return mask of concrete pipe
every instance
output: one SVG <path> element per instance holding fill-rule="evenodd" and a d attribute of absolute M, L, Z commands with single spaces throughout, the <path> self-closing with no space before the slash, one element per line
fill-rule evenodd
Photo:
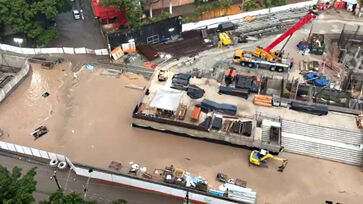
<path fill-rule="evenodd" d="M 60 162 L 59 161 L 58 168 L 59 170 L 63 170 L 67 168 L 67 163 L 64 161 Z"/>
<path fill-rule="evenodd" d="M 58 164 L 58 160 L 56 159 L 51 159 L 49 163 L 50 167 L 54 168 L 57 167 Z"/>

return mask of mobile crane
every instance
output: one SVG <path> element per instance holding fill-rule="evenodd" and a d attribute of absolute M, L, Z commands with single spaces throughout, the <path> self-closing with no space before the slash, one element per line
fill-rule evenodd
<path fill-rule="evenodd" d="M 281 158 L 276 156 L 274 156 L 268 153 L 268 151 L 261 149 L 261 151 L 253 150 L 250 155 L 249 157 L 249 161 L 252 165 L 253 164 L 257 166 L 260 166 L 269 159 L 273 159 L 278 161 L 282 163 L 282 164 L 278 169 L 279 172 L 283 172 L 289 160 Z"/>
<path fill-rule="evenodd" d="M 255 47 L 254 51 L 236 50 L 233 60 L 235 63 L 239 63 L 242 66 L 246 66 L 250 68 L 256 67 L 269 69 L 270 71 L 274 71 L 281 72 L 289 70 L 293 65 L 293 59 L 285 58 L 282 57 L 283 50 L 289 40 L 294 33 L 300 28 L 311 20 L 316 18 L 318 14 L 319 9 L 315 4 L 313 8 L 309 13 L 303 17 L 295 24 L 278 38 L 265 48 L 259 47 Z M 272 51 L 272 49 L 282 42 L 282 41 L 288 38 L 288 39 L 280 51 Z"/>

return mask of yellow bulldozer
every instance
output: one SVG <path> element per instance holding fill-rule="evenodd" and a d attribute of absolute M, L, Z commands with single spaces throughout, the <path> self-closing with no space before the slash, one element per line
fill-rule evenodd
<path fill-rule="evenodd" d="M 270 159 L 272 159 L 281 162 L 282 164 L 278 169 L 279 172 L 283 172 L 288 162 L 288 160 L 275 156 L 271 155 L 268 151 L 261 149 L 261 151 L 255 150 L 252 151 L 249 157 L 249 163 L 257 166 L 261 166 L 267 161 Z"/>

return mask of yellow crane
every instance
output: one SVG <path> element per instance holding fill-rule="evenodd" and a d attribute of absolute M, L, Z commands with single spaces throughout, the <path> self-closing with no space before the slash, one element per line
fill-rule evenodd
<path fill-rule="evenodd" d="M 253 164 L 257 166 L 260 166 L 269 159 L 273 159 L 282 163 L 282 164 L 283 165 L 279 166 L 278 171 L 283 172 L 283 171 L 286 166 L 289 160 L 281 158 L 276 156 L 271 155 L 268 151 L 261 149 L 261 151 L 255 150 L 252 151 L 249 157 L 249 161 L 252 165 Z"/>

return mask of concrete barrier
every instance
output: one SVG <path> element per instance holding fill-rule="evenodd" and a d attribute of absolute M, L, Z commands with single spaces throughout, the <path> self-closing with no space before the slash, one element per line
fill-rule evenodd
<path fill-rule="evenodd" d="M 95 50 L 83 47 L 83 48 L 62 47 L 56 48 L 25 48 L 13 46 L 5 44 L 0 44 L 0 50 L 11 52 L 19 54 L 31 55 L 40 54 L 83 54 L 104 55 L 109 55 L 109 53 L 107 49 L 97 49 Z"/>
<path fill-rule="evenodd" d="M 239 14 L 228 16 L 211 19 L 201 21 L 197 22 L 183 24 L 182 26 L 182 30 L 183 32 L 191 30 L 205 28 L 205 27 L 210 28 L 215 28 L 219 25 L 217 24 L 228 21 L 237 21 L 242 19 L 246 16 L 253 16 L 267 14 L 270 12 L 277 12 L 286 10 L 291 9 L 301 8 L 315 5 L 317 2 L 317 0 L 313 0 L 309 1 L 292 4 L 276 7 L 274 7 L 270 9 L 263 9 L 255 11 L 239 13 Z"/>
<path fill-rule="evenodd" d="M 167 184 L 149 180 L 124 174 L 124 175 L 111 172 L 81 165 L 73 164 L 70 159 L 63 155 L 55 153 L 45 151 L 37 149 L 0 141 L 0 150 L 12 153 L 16 155 L 23 155 L 37 160 L 41 160 L 49 163 L 52 159 L 56 159 L 60 162 L 65 161 L 68 165 L 77 175 L 85 177 L 102 181 L 114 183 L 116 184 L 151 192 L 184 199 L 187 193 L 188 193 L 190 201 L 192 202 L 204 204 L 230 204 L 241 203 L 229 199 L 212 195 L 202 192 L 198 192 L 192 189 L 188 192 L 185 188 L 178 188 Z M 93 172 L 89 173 L 89 168 L 93 168 Z"/>
<path fill-rule="evenodd" d="M 0 89 L 0 103 L 16 88 L 19 84 L 28 74 L 30 69 L 30 65 L 26 62 L 26 58 L 17 56 L 3 54 L 1 55 L 0 56 L 0 65 L 3 65 L 12 67 L 21 68 L 19 72 L 17 72 L 15 76 L 6 84 L 1 88 Z"/>

